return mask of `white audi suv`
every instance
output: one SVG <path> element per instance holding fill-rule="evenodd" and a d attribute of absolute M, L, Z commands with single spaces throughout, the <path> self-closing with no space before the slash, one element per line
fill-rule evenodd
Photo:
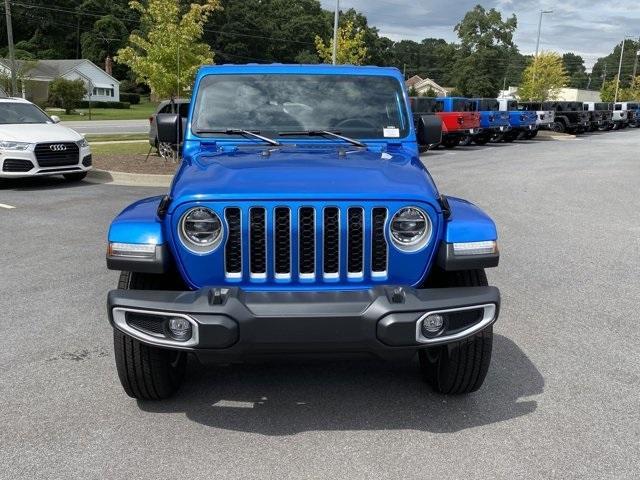
<path fill-rule="evenodd" d="M 59 118 L 48 115 L 34 104 L 24 99 L 4 97 L 0 99 L 0 178 L 52 175 L 63 175 L 68 181 L 78 181 L 83 179 L 91 168 L 92 162 L 90 147 L 84 137 L 75 131 L 59 124 Z"/>

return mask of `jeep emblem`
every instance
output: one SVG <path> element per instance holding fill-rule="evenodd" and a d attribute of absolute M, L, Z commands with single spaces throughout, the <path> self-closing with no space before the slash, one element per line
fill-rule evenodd
<path fill-rule="evenodd" d="M 62 144 L 53 144 L 48 148 L 53 151 L 65 151 L 66 149 L 66 145 Z"/>

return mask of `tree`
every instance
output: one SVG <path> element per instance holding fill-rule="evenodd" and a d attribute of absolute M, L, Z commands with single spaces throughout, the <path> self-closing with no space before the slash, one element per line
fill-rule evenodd
<path fill-rule="evenodd" d="M 612 78 L 617 73 L 620 59 L 621 48 L 622 44 L 618 43 L 610 54 L 597 60 L 592 70 L 592 78 L 595 80 L 605 81 Z M 629 86 L 632 78 L 633 69 L 636 53 L 640 48 L 640 42 L 627 39 L 625 43 L 624 54 L 623 53 L 620 81 L 620 86 L 624 88 Z"/>
<path fill-rule="evenodd" d="M 50 103 L 65 109 L 66 114 L 70 114 L 78 105 L 83 99 L 86 93 L 86 88 L 84 83 L 81 79 L 73 80 L 69 80 L 62 78 L 57 78 L 49 84 L 49 93 Z"/>
<path fill-rule="evenodd" d="M 557 98 L 560 89 L 568 84 L 569 78 L 563 64 L 562 57 L 558 54 L 554 52 L 543 52 L 538 55 L 524 71 L 522 81 L 518 91 L 518 96 L 523 100 L 532 101 L 530 100 L 540 101 L 553 100 Z"/>
<path fill-rule="evenodd" d="M 629 87 L 625 88 L 623 92 L 623 96 L 624 100 L 623 101 L 640 101 L 640 76 L 636 76 L 632 81 Z"/>
<path fill-rule="evenodd" d="M 336 60 L 336 64 L 349 64 L 358 65 L 362 64 L 367 55 L 367 49 L 364 43 L 364 30 L 360 30 L 356 29 L 351 21 L 346 21 L 343 25 L 338 28 L 338 38 Z M 315 41 L 318 54 L 321 59 L 326 63 L 332 63 L 333 43 L 333 39 L 327 43 L 319 36 L 316 36 Z"/>
<path fill-rule="evenodd" d="M 496 97 L 504 81 L 504 75 L 507 69 L 509 57 L 518 51 L 513 42 L 513 35 L 517 27 L 517 20 L 515 15 L 503 20 L 500 12 L 494 9 L 487 10 L 478 5 L 466 13 L 462 21 L 454 27 L 461 42 L 460 47 L 454 67 L 454 82 L 458 90 L 466 96 L 483 97 Z"/>
<path fill-rule="evenodd" d="M 436 97 L 438 96 L 437 92 L 430 87 L 429 88 L 426 92 L 425 91 L 422 95 L 422 96 L 429 97 Z"/>
<path fill-rule="evenodd" d="M 608 81 L 604 82 L 600 92 L 601 100 L 604 102 L 612 102 L 614 101 L 617 82 L 618 76 L 617 78 L 617 74 L 614 78 Z"/>
<path fill-rule="evenodd" d="M 410 97 L 414 97 L 418 96 L 418 93 L 414 85 L 413 85 L 409 88 L 408 93 Z"/>
<path fill-rule="evenodd" d="M 569 78 L 568 86 L 572 88 L 586 88 L 588 81 L 588 77 L 584 63 L 584 61 L 582 57 L 573 53 L 565 53 L 562 57 L 562 61 Z"/>
<path fill-rule="evenodd" d="M 173 0 L 149 0 L 146 6 L 136 0 L 130 2 L 131 8 L 140 13 L 142 26 L 145 33 L 132 33 L 129 38 L 130 46 L 120 49 L 115 60 L 129 66 L 136 76 L 137 80 L 148 84 L 153 94 L 161 98 L 167 98 L 173 96 L 185 96 L 192 86 L 197 70 L 201 65 L 213 63 L 213 53 L 209 45 L 199 42 L 203 34 L 203 27 L 210 14 L 220 8 L 217 0 L 207 0 L 203 5 L 192 3 L 184 14 L 180 8 L 180 4 Z"/>

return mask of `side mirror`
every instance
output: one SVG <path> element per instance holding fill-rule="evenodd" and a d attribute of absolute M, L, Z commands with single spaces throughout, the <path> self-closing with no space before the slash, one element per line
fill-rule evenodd
<path fill-rule="evenodd" d="M 53 123 L 56 124 L 60 122 L 61 121 L 59 117 L 56 115 L 51 115 L 50 117 Z"/>
<path fill-rule="evenodd" d="M 167 143 L 173 145 L 179 145 L 182 143 L 184 127 L 183 122 L 179 114 L 158 114 L 156 118 L 157 134 L 159 143 Z"/>
<path fill-rule="evenodd" d="M 440 143 L 442 139 L 442 125 L 440 117 L 436 115 L 418 115 L 415 121 L 416 133 L 417 131 L 418 144 L 426 146 L 433 145 Z"/>

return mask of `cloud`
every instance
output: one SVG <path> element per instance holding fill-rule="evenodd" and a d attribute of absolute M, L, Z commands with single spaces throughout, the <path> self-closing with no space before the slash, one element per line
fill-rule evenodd
<path fill-rule="evenodd" d="M 505 18 L 515 13 L 518 19 L 518 29 L 514 38 L 522 53 L 529 54 L 535 51 L 539 13 L 540 9 L 551 9 L 554 13 L 544 15 L 541 36 L 541 48 L 562 53 L 573 52 L 584 57 L 588 69 L 600 57 L 611 52 L 614 46 L 621 41 L 625 34 L 640 36 L 640 2 L 607 0 L 598 1 L 578 0 L 562 3 L 555 0 L 491 0 L 482 2 L 473 0 L 342 0 L 341 9 L 354 8 L 367 16 L 370 25 L 378 27 L 380 34 L 395 40 L 410 39 L 418 41 L 428 37 L 443 38 L 448 41 L 457 41 L 453 28 L 469 9 L 480 3 L 486 8 L 497 8 Z M 321 0 L 323 7 L 331 11 L 335 6 L 334 0 Z"/>

